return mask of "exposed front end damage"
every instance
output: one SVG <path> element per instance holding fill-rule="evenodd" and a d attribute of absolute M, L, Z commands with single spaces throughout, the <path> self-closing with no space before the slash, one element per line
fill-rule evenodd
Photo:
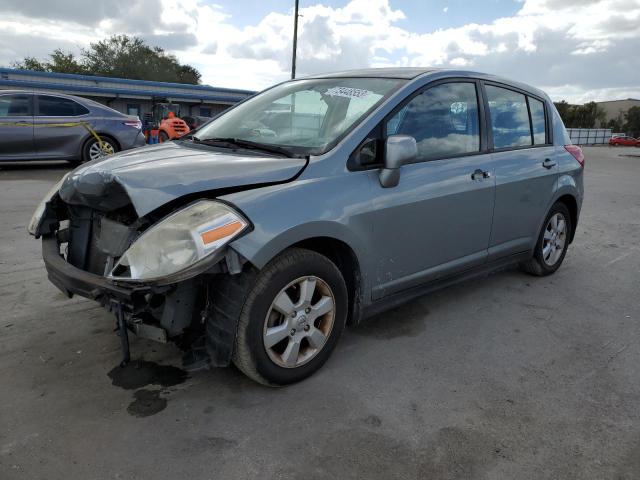
<path fill-rule="evenodd" d="M 209 355 L 213 366 L 229 365 L 236 325 L 217 325 L 224 319 L 212 319 L 210 300 L 214 284 L 226 274 L 240 273 L 245 262 L 228 244 L 253 229 L 250 221 L 232 205 L 216 200 L 221 194 L 291 181 L 304 169 L 308 159 L 283 157 L 247 150 L 242 154 L 226 149 L 218 149 L 189 142 L 167 142 L 161 145 L 122 153 L 84 164 L 64 177 L 45 197 L 36 210 L 27 230 L 37 237 L 42 237 L 43 255 L 49 279 L 68 296 L 77 294 L 97 301 L 116 315 L 126 361 L 128 356 L 127 332 L 161 342 L 173 341 L 187 351 L 195 346 L 207 355 L 196 355 L 196 363 Z M 208 336 L 206 351 L 203 339 L 204 324 L 215 332 Z"/>
<path fill-rule="evenodd" d="M 106 205 L 104 196 L 78 198 L 77 192 L 67 198 L 78 200 L 75 204 L 66 203 L 61 196 L 68 192 L 61 191 L 48 202 L 38 232 L 42 237 L 42 252 L 49 280 L 68 296 L 79 295 L 96 301 L 116 316 L 116 328 L 123 345 L 123 364 L 129 360 L 129 331 L 139 337 L 161 342 L 175 342 L 185 353 L 187 363 L 203 365 L 227 366 L 231 359 L 233 337 L 223 332 L 234 332 L 234 326 L 219 325 L 222 335 L 210 339 L 209 346 L 214 346 L 216 350 L 212 356 L 203 344 L 204 328 L 211 310 L 210 291 L 217 279 L 223 275 L 241 270 L 244 260 L 230 248 L 226 247 L 207 257 L 206 262 L 193 276 L 185 275 L 150 280 L 124 281 L 108 277 L 123 255 L 141 235 L 160 220 L 155 216 L 138 217 L 124 191 L 118 191 L 117 184 L 110 184 L 108 199 L 118 199 Z"/>

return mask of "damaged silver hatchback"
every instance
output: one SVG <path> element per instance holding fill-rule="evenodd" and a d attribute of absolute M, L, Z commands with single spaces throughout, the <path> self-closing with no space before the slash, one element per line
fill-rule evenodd
<path fill-rule="evenodd" d="M 481 73 L 420 69 L 376 69 L 329 74 L 282 83 L 239 104 L 201 128 L 176 141 L 125 152 L 80 166 L 62 179 L 39 204 L 28 230 L 41 240 L 48 277 L 63 293 L 94 299 L 115 313 L 126 363 L 129 359 L 129 333 L 164 342 L 173 340 L 185 350 L 184 361 L 188 369 L 234 364 L 252 379 L 268 385 L 285 385 L 308 377 L 328 359 L 347 323 L 353 324 L 431 290 L 514 263 L 536 275 L 552 274 L 560 265 L 575 232 L 582 201 L 583 153 L 571 143 L 549 96 L 534 88 Z"/>

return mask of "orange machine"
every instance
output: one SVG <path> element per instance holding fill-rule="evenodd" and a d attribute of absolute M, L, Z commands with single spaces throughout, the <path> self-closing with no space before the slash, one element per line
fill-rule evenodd
<path fill-rule="evenodd" d="M 189 132 L 190 129 L 186 122 L 180 118 L 180 105 L 168 102 L 158 102 L 153 105 L 152 109 L 153 127 L 158 128 L 158 141 L 161 142 L 177 138 Z"/>

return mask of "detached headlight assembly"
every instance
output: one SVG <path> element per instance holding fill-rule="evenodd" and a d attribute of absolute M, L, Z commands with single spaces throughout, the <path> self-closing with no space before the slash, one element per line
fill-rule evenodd
<path fill-rule="evenodd" d="M 166 281 L 168 277 L 200 264 L 205 264 L 210 257 L 243 232 L 250 223 L 233 209 L 225 204 L 217 201 L 201 200 L 170 215 L 144 232 L 119 259 L 108 278 L 115 280 L 150 281 Z"/>
<path fill-rule="evenodd" d="M 27 228 L 29 234 L 36 236 L 46 208 L 46 205 L 59 190 L 65 180 L 69 175 L 69 173 L 67 173 L 49 190 L 38 205 L 32 216 Z"/>

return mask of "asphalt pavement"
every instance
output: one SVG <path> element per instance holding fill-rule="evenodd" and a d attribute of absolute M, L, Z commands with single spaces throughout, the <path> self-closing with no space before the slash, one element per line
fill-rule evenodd
<path fill-rule="evenodd" d="M 274 390 L 255 384 L 232 367 L 187 375 L 181 368 L 177 348 L 142 340 L 132 342 L 134 365 L 119 371 L 120 347 L 112 316 L 87 299 L 67 299 L 46 279 L 39 243 L 25 232 L 32 211 L 46 190 L 69 169 L 66 164 L 0 165 L 0 479 L 313 479 L 639 479 L 640 471 L 640 148 L 586 148 L 586 197 L 577 234 L 559 271 L 551 277 L 535 278 L 513 269 L 431 294 L 346 331 L 332 358 L 316 375 L 300 384 Z"/>

